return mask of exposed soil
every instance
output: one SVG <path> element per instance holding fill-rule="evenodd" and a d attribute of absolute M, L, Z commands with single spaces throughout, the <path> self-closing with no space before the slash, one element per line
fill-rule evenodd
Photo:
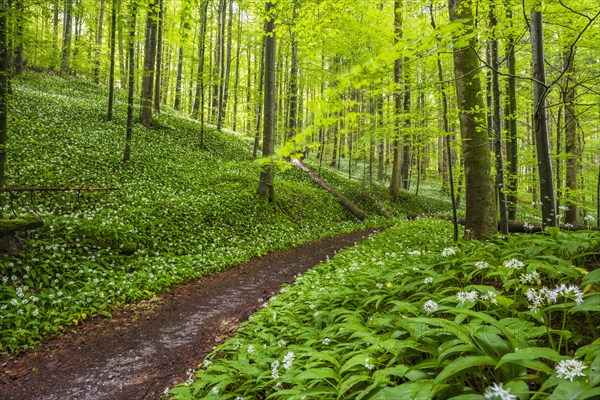
<path fill-rule="evenodd" d="M 199 281 L 184 284 L 154 298 L 115 310 L 111 318 L 98 317 L 85 322 L 67 335 L 47 340 L 31 350 L 11 355 L 0 355 L 0 400 L 64 400 L 69 399 L 92 400 L 108 399 L 115 400 L 159 399 L 166 388 L 186 380 L 188 370 L 197 366 L 212 349 L 235 332 L 240 322 L 246 319 L 261 306 L 261 302 L 276 292 L 282 284 L 291 282 L 296 274 L 303 272 L 326 258 L 368 236 L 374 231 L 361 231 L 320 240 L 298 248 L 274 253 L 255 259 Z"/>

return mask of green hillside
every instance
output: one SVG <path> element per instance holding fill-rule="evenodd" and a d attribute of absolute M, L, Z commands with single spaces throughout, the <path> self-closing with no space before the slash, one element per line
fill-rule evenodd
<path fill-rule="evenodd" d="M 363 186 L 327 172 L 335 187 L 368 212 L 365 224 L 357 222 L 330 194 L 313 184 L 303 172 L 293 168 L 276 173 L 276 204 L 261 202 L 255 194 L 260 167 L 252 157 L 251 143 L 245 137 L 206 130 L 206 149 L 199 149 L 199 123 L 168 110 L 157 116 L 158 127 L 150 131 L 138 125 L 134 126 L 131 163 L 121 163 L 125 133 L 126 100 L 123 93 L 117 92 L 115 121 L 105 122 L 107 89 L 73 78 L 64 79 L 46 75 L 28 74 L 12 82 L 13 93 L 9 114 L 9 138 L 7 168 L 7 186 L 110 187 L 115 191 L 30 193 L 17 195 L 4 206 L 4 215 L 42 218 L 46 225 L 28 236 L 19 255 L 4 256 L 0 264 L 0 277 L 4 283 L 0 290 L 0 352 L 33 345 L 47 334 L 61 331 L 95 313 L 105 314 L 117 305 L 147 297 L 174 284 L 199 277 L 273 250 L 299 245 L 313 239 L 368 227 L 392 225 L 395 220 L 379 215 L 383 207 L 395 218 L 407 213 L 446 211 L 449 203 L 405 194 L 403 203 L 390 204 L 384 186 Z"/>

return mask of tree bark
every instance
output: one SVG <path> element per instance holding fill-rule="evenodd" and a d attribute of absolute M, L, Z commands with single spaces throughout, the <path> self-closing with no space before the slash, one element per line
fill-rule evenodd
<path fill-rule="evenodd" d="M 156 48 L 156 40 L 158 0 L 153 0 L 147 13 L 146 24 L 146 33 L 144 51 L 143 72 L 141 98 L 140 121 L 143 126 L 147 128 L 151 128 L 153 124 L 152 112 L 154 75 L 155 68 Z"/>
<path fill-rule="evenodd" d="M 227 26 L 227 40 L 225 62 L 222 77 L 222 87 L 220 93 L 220 98 L 217 122 L 217 130 L 221 132 L 227 108 L 227 104 L 229 93 L 229 86 L 231 63 L 232 41 L 233 4 L 233 0 L 228 0 L 229 8 L 228 12 L 229 16 Z"/>
<path fill-rule="evenodd" d="M 68 74 L 69 70 L 71 50 L 72 28 L 72 0 L 65 0 L 64 4 L 63 31 L 62 51 L 61 64 L 61 72 L 63 75 Z"/>
<path fill-rule="evenodd" d="M 515 49 L 516 41 L 512 33 L 508 33 L 508 43 L 506 49 L 507 70 L 508 74 L 507 81 L 507 92 L 506 123 L 507 128 L 506 139 L 507 166 L 508 170 L 506 185 L 508 212 L 508 219 L 513 221 L 516 217 L 516 211 L 518 184 L 518 151 L 517 126 L 516 66 Z M 512 22 L 512 13 L 509 9 L 507 12 L 507 19 Z"/>
<path fill-rule="evenodd" d="M 400 115 L 402 111 L 402 98 L 401 94 L 402 72 L 402 57 L 399 53 L 394 62 L 394 81 L 395 85 L 394 96 L 394 104 L 395 112 L 394 125 L 395 129 L 393 137 L 393 150 L 392 173 L 390 188 L 389 187 L 392 201 L 397 202 L 399 198 L 399 194 L 401 178 L 400 173 L 400 151 L 399 147 L 400 127 Z M 401 40 L 403 34 L 402 29 L 402 15 L 403 5 L 402 0 L 394 0 L 394 43 L 396 47 Z"/>
<path fill-rule="evenodd" d="M 181 108 L 181 102 L 182 82 L 183 76 L 182 78 L 183 62 L 183 44 L 180 44 L 178 51 L 177 73 L 176 76 L 175 92 L 174 105 L 173 104 L 174 109 L 179 111 Z M 180 30 L 182 30 L 182 23 L 180 26 Z"/>
<path fill-rule="evenodd" d="M 347 198 L 339 193 L 328 184 L 317 176 L 314 172 L 304 165 L 301 161 L 297 159 L 293 159 L 292 162 L 309 175 L 312 181 L 335 196 L 345 208 L 353 214 L 357 218 L 362 221 L 364 221 L 366 217 L 365 211 L 363 211 L 351 201 Z"/>
<path fill-rule="evenodd" d="M 101 53 L 103 28 L 104 16 L 104 0 L 100 0 L 99 11 L 99 15 L 97 33 L 96 41 L 95 58 L 95 63 L 93 71 L 93 79 L 96 84 L 98 84 L 99 80 L 101 60 Z"/>
<path fill-rule="evenodd" d="M 263 90 L 265 74 L 265 42 L 263 39 L 263 44 L 261 45 L 260 60 L 258 75 L 259 75 L 258 91 L 257 96 L 258 100 L 256 103 L 255 118 L 255 137 L 253 151 L 253 157 L 256 158 L 258 151 L 260 139 L 260 130 L 262 114 L 262 103 L 260 100 L 263 94 Z"/>
<path fill-rule="evenodd" d="M 270 1 L 266 1 L 266 15 L 264 44 L 265 52 L 265 68 L 264 109 L 263 148 L 262 153 L 263 157 L 271 157 L 274 153 L 276 115 L 275 117 L 276 107 L 275 89 L 276 67 L 275 61 L 276 53 L 275 10 L 275 4 Z M 263 167 L 261 171 L 258 189 L 259 197 L 270 202 L 274 202 L 273 169 L 273 164 L 269 160 Z"/>
<path fill-rule="evenodd" d="M 494 198 L 494 184 L 491 172 L 491 161 L 489 155 L 489 140 L 485 124 L 484 102 L 481 93 L 481 82 L 478 74 L 479 60 L 476 52 L 477 46 L 477 37 L 473 35 L 469 40 L 468 46 L 460 47 L 455 43 L 453 53 L 454 57 L 455 81 L 460 119 L 466 190 L 466 237 L 482 240 L 487 236 L 497 233 L 496 212 Z M 471 35 L 474 30 L 474 22 L 471 0 L 449 0 L 450 21 L 462 20 L 465 25 L 465 35 Z"/>
<path fill-rule="evenodd" d="M 157 36 L 156 64 L 155 70 L 154 97 L 153 106 L 156 113 L 160 113 L 161 93 L 162 65 L 163 47 L 163 38 L 164 16 L 165 15 L 164 2 L 163 0 L 159 0 Z"/>
<path fill-rule="evenodd" d="M 136 16 L 137 12 L 136 1 L 132 1 L 131 4 L 130 25 L 128 45 L 128 56 L 129 60 L 128 65 L 129 69 L 128 80 L 128 106 L 127 110 L 126 133 L 125 147 L 123 161 L 126 164 L 130 159 L 131 151 L 131 145 L 133 125 L 134 100 L 135 74 L 135 64 L 134 60 L 135 56 L 135 44 L 136 22 Z"/>
<path fill-rule="evenodd" d="M 117 9 L 119 4 L 119 0 L 112 0 L 111 11 L 110 51 L 109 83 L 108 107 L 107 116 L 107 120 L 110 121 L 113 119 L 114 95 L 114 89 L 115 81 L 114 83 L 115 67 L 116 27 L 117 17 Z"/>
<path fill-rule="evenodd" d="M 296 28 L 295 24 L 298 17 L 298 9 L 299 5 L 298 0 L 293 0 L 293 7 L 291 29 L 291 61 L 289 83 L 289 104 L 288 127 L 288 131 L 286 137 L 287 140 L 296 135 L 298 114 L 298 82 L 299 78 L 298 57 L 298 42 Z"/>
<path fill-rule="evenodd" d="M 409 175 L 411 156 L 411 139 L 409 131 L 410 129 L 411 121 L 409 116 L 411 104 L 411 96 L 408 72 L 406 72 L 404 78 L 404 87 L 403 110 L 405 117 L 403 131 L 402 162 L 400 172 L 402 189 L 409 190 L 410 182 Z"/>
<path fill-rule="evenodd" d="M 544 61 L 544 47 L 542 25 L 541 1 L 531 9 L 531 33 L 534 88 L 534 128 L 536 143 L 537 160 L 540 182 L 540 199 L 542 206 L 542 222 L 544 226 L 556 226 L 557 218 L 553 176 L 553 172 L 546 116 L 546 100 L 547 92 Z"/>
<path fill-rule="evenodd" d="M 569 57 L 570 51 L 566 50 L 564 56 L 565 80 L 563 98 L 565 110 L 565 133 L 566 145 L 565 149 L 566 153 L 566 168 L 567 210 L 565 214 L 565 223 L 576 225 L 578 221 L 578 207 L 576 199 L 578 187 L 578 176 L 580 168 L 581 148 L 580 138 L 577 132 L 577 120 L 575 106 L 576 91 L 575 80 L 575 71 L 574 62 L 575 52 Z"/>
<path fill-rule="evenodd" d="M 238 11 L 237 37 L 236 56 L 235 73 L 234 84 L 233 117 L 233 122 L 232 129 L 235 133 L 237 130 L 237 123 L 238 119 L 237 114 L 238 108 L 239 86 L 239 72 L 241 61 L 242 34 L 242 13 Z"/>

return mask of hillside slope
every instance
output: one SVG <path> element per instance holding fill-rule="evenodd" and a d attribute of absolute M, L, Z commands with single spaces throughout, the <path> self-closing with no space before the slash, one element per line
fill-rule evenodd
<path fill-rule="evenodd" d="M 5 206 L 4 215 L 37 215 L 47 223 L 28 238 L 27 251 L 0 260 L 0 276 L 4 284 L 0 290 L 0 352 L 34 344 L 43 336 L 77 323 L 91 314 L 104 313 L 119 304 L 150 296 L 174 284 L 199 277 L 273 250 L 295 246 L 317 238 L 364 228 L 329 194 L 316 186 L 300 171 L 292 169 L 276 174 L 276 204 L 261 203 L 255 193 L 260 167 L 252 158 L 250 145 L 243 137 L 206 130 L 206 150 L 199 149 L 199 124 L 168 110 L 157 117 L 157 129 L 149 130 L 135 124 L 131 162 L 125 165 L 121 161 L 124 144 L 126 105 L 122 92 L 117 93 L 114 122 L 105 122 L 107 89 L 77 79 L 31 74 L 13 82 L 7 167 L 8 186 L 40 186 L 115 187 L 117 191 L 19 195 Z M 381 190 L 363 191 L 357 195 L 339 179 L 335 184 L 368 210 L 377 211 L 372 204 L 381 203 L 394 214 L 443 210 L 447 205 L 441 202 L 423 202 L 424 207 L 393 205 L 380 196 Z M 370 213 L 366 225 L 371 226 L 389 225 L 394 222 Z"/>

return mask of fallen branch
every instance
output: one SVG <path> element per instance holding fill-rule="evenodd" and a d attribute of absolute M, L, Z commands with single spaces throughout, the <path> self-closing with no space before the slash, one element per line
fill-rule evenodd
<path fill-rule="evenodd" d="M 314 172 L 307 167 L 298 159 L 293 159 L 291 162 L 308 174 L 312 181 L 335 196 L 345 208 L 353 214 L 357 218 L 362 221 L 364 221 L 366 217 L 366 214 L 352 202 L 347 198 L 339 193 L 328 184 L 317 176 Z"/>
<path fill-rule="evenodd" d="M 511 233 L 534 233 L 543 231 L 542 225 L 538 223 L 520 222 L 510 220 L 512 221 L 508 221 L 508 231 Z M 585 230 L 600 231 L 600 227 L 592 227 L 581 225 L 562 224 L 558 226 L 561 229 L 571 231 L 578 231 Z M 452 221 L 452 217 L 427 214 L 418 215 L 414 214 L 407 216 L 410 221 L 417 218 L 435 218 Z M 458 223 L 465 226 L 465 218 L 458 218 Z M 498 222 L 498 229 L 500 229 L 500 222 Z"/>
<path fill-rule="evenodd" d="M 52 191 L 107 191 L 118 190 L 117 188 L 107 187 L 0 187 L 0 192 L 30 192 L 43 191 L 47 192 Z"/>

